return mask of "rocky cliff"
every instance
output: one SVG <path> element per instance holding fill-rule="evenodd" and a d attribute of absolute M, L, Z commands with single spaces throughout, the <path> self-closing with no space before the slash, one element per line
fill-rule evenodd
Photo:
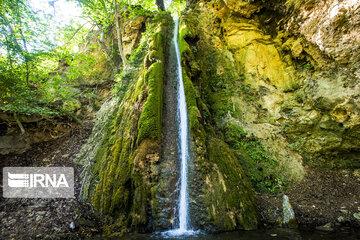
<path fill-rule="evenodd" d="M 182 57 L 185 70 L 194 88 L 186 94 L 195 99 L 194 109 L 189 109 L 192 132 L 195 139 L 200 125 L 209 124 L 212 128 L 206 130 L 206 135 L 211 132 L 227 144 L 243 167 L 254 188 L 258 192 L 278 193 L 290 187 L 292 193 L 297 192 L 291 187 L 301 181 L 306 182 L 310 177 L 306 174 L 315 174 L 307 168 L 335 170 L 332 174 L 341 169 L 353 170 L 359 167 L 359 51 L 359 3 L 352 1 L 274 1 L 270 2 L 256 1 L 195 1 L 184 14 L 182 20 L 182 32 L 184 49 Z M 297 215 L 305 214 L 298 206 Z M 262 209 L 263 218 L 269 209 Z M 198 148 L 197 155 L 205 150 Z M 337 186 L 327 186 L 328 190 L 335 188 Z M 201 139 L 194 142 L 200 146 Z M 346 172 L 344 181 L 348 181 Z"/>
<path fill-rule="evenodd" d="M 193 9 L 184 14 L 184 26 L 189 29 L 185 39 L 190 46 L 190 51 L 184 58 L 188 74 L 196 86 L 198 98 L 205 102 L 219 128 L 226 138 L 226 130 L 235 128 L 226 126 L 230 124 L 240 126 L 248 138 L 254 138 L 262 144 L 268 155 L 272 157 L 283 176 L 290 180 L 300 180 L 304 174 L 303 165 L 308 164 L 315 166 L 331 168 L 340 168 L 357 167 L 359 163 L 359 104 L 358 100 L 359 88 L 359 16 L 359 3 L 352 1 L 283 1 L 268 3 L 257 1 L 219 1 L 201 2 L 192 5 Z"/>
<path fill-rule="evenodd" d="M 192 155 L 189 172 L 190 206 L 192 227 L 209 230 L 255 229 L 259 223 L 259 216 L 253 192 L 266 193 L 281 193 L 306 177 L 308 166 L 319 169 L 356 169 L 360 163 L 360 153 L 359 50 L 359 4 L 355 1 L 248 1 L 214 0 L 210 1 L 190 1 L 181 18 L 179 37 L 184 82 L 191 136 Z M 140 18 L 135 26 L 144 25 L 145 33 L 134 27 L 136 34 L 123 37 L 125 51 L 131 63 L 131 68 L 126 70 L 120 77 L 117 95 L 103 105 L 100 111 L 91 136 L 77 160 L 85 166 L 83 174 L 83 198 L 91 201 L 96 210 L 108 218 L 107 233 L 116 235 L 126 230 L 149 231 L 176 227 L 176 211 L 178 171 L 176 132 L 172 123 L 176 121 L 173 74 L 173 52 L 170 42 L 173 24 L 169 15 L 159 14 L 152 19 Z"/>

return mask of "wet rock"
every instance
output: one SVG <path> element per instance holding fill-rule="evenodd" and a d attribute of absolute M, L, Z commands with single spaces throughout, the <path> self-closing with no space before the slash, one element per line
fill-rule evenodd
<path fill-rule="evenodd" d="M 353 216 L 355 218 L 359 221 L 360 221 L 360 212 L 358 213 L 354 213 Z"/>
<path fill-rule="evenodd" d="M 293 228 L 296 228 L 297 226 L 297 222 L 296 220 L 294 211 L 289 201 L 288 196 L 284 194 L 283 197 L 283 205 L 282 203 L 283 211 L 283 218 L 282 223 L 285 227 L 286 226 Z"/>
<path fill-rule="evenodd" d="M 337 218 L 337 220 L 340 224 L 341 223 L 345 222 L 345 218 L 342 216 L 341 216 Z"/>
<path fill-rule="evenodd" d="M 70 229 L 74 230 L 75 229 L 75 225 L 74 222 L 71 222 L 69 225 Z"/>
<path fill-rule="evenodd" d="M 19 153 L 20 153 L 24 152 L 30 148 L 30 145 L 25 141 L 24 137 L 20 136 L 0 136 L 0 154 L 6 154 L 14 152 Z"/>
<path fill-rule="evenodd" d="M 316 230 L 324 231 L 328 231 L 329 232 L 335 230 L 332 228 L 332 224 L 330 223 L 329 223 L 325 224 L 326 225 L 316 227 Z"/>
<path fill-rule="evenodd" d="M 348 214 L 350 212 L 348 210 L 342 209 L 339 211 L 345 214 Z"/>

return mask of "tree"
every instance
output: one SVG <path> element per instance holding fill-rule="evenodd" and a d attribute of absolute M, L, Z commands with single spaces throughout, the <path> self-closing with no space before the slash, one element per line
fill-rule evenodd
<path fill-rule="evenodd" d="M 122 41 L 121 31 L 121 27 L 119 23 L 120 13 L 119 8 L 119 4 L 121 7 L 123 3 L 122 1 L 118 4 L 117 0 L 95 0 L 97 1 L 89 0 L 78 0 L 83 9 L 86 16 L 90 18 L 93 23 L 97 25 L 101 29 L 107 29 L 111 26 L 114 21 L 115 23 L 116 32 L 117 38 L 119 55 L 120 55 L 124 69 L 127 65 L 127 60 L 123 52 Z"/>
<path fill-rule="evenodd" d="M 119 53 L 121 57 L 123 64 L 124 68 L 128 67 L 127 66 L 127 60 L 124 54 L 123 49 L 122 42 L 122 38 L 120 30 L 119 22 L 118 7 L 117 0 L 114 0 L 114 19 L 116 26 L 117 37 L 118 41 L 118 45 Z"/>
<path fill-rule="evenodd" d="M 63 109 L 52 107 L 52 103 L 60 98 L 64 102 L 70 99 L 70 94 L 67 86 L 67 82 L 60 78 L 54 71 L 58 65 L 59 58 L 54 43 L 50 41 L 52 32 L 48 23 L 51 16 L 36 12 L 32 9 L 29 0 L 0 0 L 0 111 L 13 113 L 12 114 L 20 127 L 21 125 L 17 118 L 17 114 L 37 114 L 51 116 L 58 114 Z M 52 76 L 49 74 L 53 72 Z"/>
<path fill-rule="evenodd" d="M 158 6 L 159 10 L 164 11 L 165 11 L 164 1 L 162 0 L 156 0 L 156 5 Z"/>

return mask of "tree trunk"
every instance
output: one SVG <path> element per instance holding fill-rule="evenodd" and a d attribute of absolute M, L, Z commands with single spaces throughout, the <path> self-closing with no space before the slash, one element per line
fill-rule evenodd
<path fill-rule="evenodd" d="M 164 2 L 163 0 L 156 0 L 156 4 L 159 9 L 159 10 L 164 11 L 165 11 L 165 7 Z"/>
<path fill-rule="evenodd" d="M 25 37 L 24 36 L 21 28 L 20 27 L 19 31 L 21 35 L 23 43 L 25 53 L 24 55 L 26 66 L 26 83 L 28 87 L 30 86 L 29 81 L 29 76 L 30 74 L 28 54 L 27 46 Z"/>
<path fill-rule="evenodd" d="M 118 41 L 118 47 L 119 53 L 121 57 L 123 63 L 123 67 L 126 68 L 127 66 L 127 60 L 124 54 L 122 44 L 122 38 L 120 30 L 119 21 L 117 6 L 117 0 L 115 0 L 115 12 L 114 16 L 116 25 L 116 29 Z"/>

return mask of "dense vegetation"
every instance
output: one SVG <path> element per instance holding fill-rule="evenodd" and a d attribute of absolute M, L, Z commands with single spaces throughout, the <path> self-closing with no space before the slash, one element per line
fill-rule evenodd
<path fill-rule="evenodd" d="M 157 9 L 154 1 L 136 1 L 136 5 L 130 5 L 130 1 L 124 1 L 100 0 L 96 1 L 86 0 L 68 1 L 81 7 L 82 15 L 65 25 L 56 18 L 56 9 L 54 5 L 57 1 L 48 1 L 48 8 L 38 9 L 33 7 L 33 2 L 29 0 L 0 0 L 0 23 L 0 87 L 1 91 L 0 98 L 0 110 L 9 114 L 40 115 L 47 117 L 70 115 L 81 106 L 79 98 L 84 95 L 89 94 L 89 90 L 79 88 L 79 83 L 83 78 L 88 80 L 104 77 L 95 66 L 96 62 L 94 54 L 88 54 L 93 50 L 86 47 L 86 43 L 95 37 L 99 39 L 98 44 L 93 44 L 91 48 L 98 48 L 106 57 L 106 61 L 109 65 L 120 55 L 122 64 L 126 69 L 128 62 L 122 51 L 121 41 L 118 41 L 117 47 L 111 46 L 110 50 L 103 44 L 106 38 L 110 37 L 112 29 L 116 28 L 117 39 L 121 39 L 120 31 L 121 27 L 121 19 L 129 18 L 140 15 L 151 15 L 151 12 Z M 116 72 L 111 74 L 116 74 L 122 72 L 120 67 Z M 127 11 L 130 7 L 132 11 Z"/>

